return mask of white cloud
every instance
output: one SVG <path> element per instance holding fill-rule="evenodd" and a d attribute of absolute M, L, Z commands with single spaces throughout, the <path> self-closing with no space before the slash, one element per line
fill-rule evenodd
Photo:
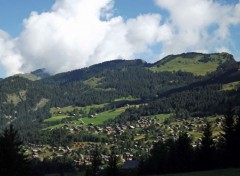
<path fill-rule="evenodd" d="M 172 31 L 175 31 L 172 38 L 168 43 L 164 43 L 164 47 L 163 52 L 165 54 L 186 52 L 187 51 L 197 51 L 201 50 L 205 51 L 212 52 L 218 51 L 219 45 L 226 45 L 226 43 L 229 43 L 230 31 L 230 25 L 236 25 L 240 23 L 240 2 L 236 5 L 224 4 L 219 1 L 207 0 L 166 0 L 155 0 L 156 4 L 160 7 L 167 10 L 169 13 L 169 17 L 168 21 L 172 28 Z"/>
<path fill-rule="evenodd" d="M 24 28 L 20 36 L 13 39 L 8 36 L 6 32 L 0 30 L 0 66 L 5 67 L 7 76 L 21 72 L 28 72 L 40 68 L 45 68 L 52 73 L 56 73 L 84 67 L 108 60 L 112 60 L 120 58 L 127 59 L 133 59 L 140 54 L 148 54 L 152 52 L 152 47 L 158 45 L 162 46 L 161 56 L 189 51 L 207 51 L 211 52 L 223 50 L 228 51 L 228 44 L 231 45 L 231 41 L 227 38 L 231 37 L 230 26 L 240 24 L 240 3 L 233 5 L 222 4 L 218 1 L 210 0 L 155 0 L 158 6 L 169 12 L 169 18 L 160 14 L 142 14 L 134 18 L 125 20 L 120 16 L 114 16 L 114 0 L 57 0 L 50 11 L 41 13 L 32 12 L 29 17 L 24 20 Z"/>
<path fill-rule="evenodd" d="M 124 20 L 121 16 L 114 17 L 113 10 L 114 0 L 57 0 L 53 6 L 51 11 L 42 13 L 32 12 L 29 18 L 24 20 L 24 30 L 18 38 L 10 41 L 19 51 L 17 54 L 19 63 L 7 75 L 21 71 L 29 71 L 43 67 L 48 69 L 51 73 L 55 73 L 80 68 L 104 61 L 121 58 L 128 59 L 134 59 L 136 53 L 140 53 L 149 52 L 151 46 L 159 42 L 165 41 L 171 37 L 170 27 L 166 24 L 160 26 L 161 16 L 157 14 L 145 14 L 133 19 Z M 7 70 L 11 65 L 7 62 L 3 63 Z M 10 50 L 15 53 L 11 47 L 5 50 Z"/>
<path fill-rule="evenodd" d="M 0 65 L 5 68 L 6 72 L 7 75 L 11 75 L 16 73 L 20 73 L 22 71 L 19 69 L 21 66 L 22 58 L 15 46 L 15 45 L 14 41 L 11 40 L 9 35 L 4 31 L 0 29 Z"/>
<path fill-rule="evenodd" d="M 149 15 L 141 15 L 139 16 L 135 19 L 131 19 L 127 21 L 127 26 L 128 32 L 127 37 L 131 44 L 132 43 L 133 43 L 135 48 L 134 49 L 138 51 L 145 51 L 147 46 L 155 44 L 159 42 L 163 42 L 170 39 L 172 35 L 172 32 L 170 27 L 166 24 L 165 24 L 160 27 L 161 16 L 156 14 L 151 14 Z"/>
<path fill-rule="evenodd" d="M 223 52 L 231 53 L 230 52 L 230 50 L 229 49 L 224 47 L 219 47 L 221 48 L 216 48 L 216 52 L 222 53 Z"/>

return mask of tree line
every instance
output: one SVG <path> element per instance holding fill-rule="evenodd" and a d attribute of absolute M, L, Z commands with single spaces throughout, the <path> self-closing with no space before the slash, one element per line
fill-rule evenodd
<path fill-rule="evenodd" d="M 240 114 L 234 115 L 233 110 L 228 110 L 225 115 L 225 118 L 222 127 L 222 131 L 220 136 L 217 141 L 214 141 L 210 122 L 208 122 L 204 130 L 203 135 L 200 142 L 197 146 L 192 146 L 192 140 L 186 132 L 181 132 L 176 140 L 170 138 L 165 141 L 161 141 L 155 144 L 150 152 L 148 157 L 142 159 L 140 170 L 140 174 L 160 174 L 171 173 L 188 172 L 195 171 L 216 169 L 234 167 L 240 167 Z"/>

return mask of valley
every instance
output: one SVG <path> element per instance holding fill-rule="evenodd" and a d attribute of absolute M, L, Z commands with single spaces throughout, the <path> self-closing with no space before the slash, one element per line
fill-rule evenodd
<path fill-rule="evenodd" d="M 0 126 L 3 130 L 12 123 L 21 136 L 26 157 L 35 162 L 36 167 L 42 164 L 55 166 L 47 169 L 46 173 L 58 173 L 58 166 L 66 165 L 66 172 L 84 171 L 92 165 L 93 154 L 97 149 L 100 154 L 102 171 L 107 167 L 113 152 L 117 157 L 118 168 L 124 168 L 125 163 L 129 161 L 146 161 L 153 156 L 154 147 L 162 143 L 167 144 L 169 140 L 178 141 L 182 133 L 186 133 L 189 139 L 191 148 L 195 151 L 200 146 L 206 128 L 210 123 L 212 132 L 212 139 L 217 146 L 221 142 L 225 116 L 230 104 L 236 117 L 240 111 L 240 93 L 239 84 L 240 78 L 239 63 L 235 61 L 232 55 L 225 53 L 206 54 L 198 53 L 184 53 L 180 55 L 171 55 L 155 63 L 151 64 L 141 60 L 118 60 L 105 62 L 85 68 L 51 76 L 43 69 L 27 74 L 17 75 L 0 80 Z"/>
<path fill-rule="evenodd" d="M 169 138 L 176 139 L 180 131 L 187 131 L 193 140 L 192 146 L 197 146 L 201 137 L 207 121 L 211 122 L 213 128 L 214 140 L 217 141 L 220 135 L 221 127 L 223 120 L 222 116 L 201 118 L 197 117 L 191 117 L 187 119 L 180 119 L 171 117 L 171 114 L 161 114 L 149 116 L 144 116 L 140 117 L 140 120 L 118 124 L 115 124 L 112 120 L 129 107 L 130 106 L 118 108 L 114 110 L 102 112 L 98 114 L 90 115 L 89 114 L 85 117 L 78 112 L 88 113 L 98 107 L 102 107 L 105 105 L 101 105 L 97 106 L 95 105 L 82 108 L 84 107 L 73 107 L 53 108 L 51 111 L 53 116 L 45 121 L 46 125 L 50 125 L 52 123 L 57 124 L 42 129 L 43 133 L 47 133 L 56 130 L 61 130 L 58 132 L 69 134 L 73 136 L 90 135 L 88 142 L 82 139 L 79 141 L 69 141 L 59 134 L 58 139 L 54 139 L 65 141 L 59 145 L 39 145 L 30 143 L 26 149 L 29 156 L 42 160 L 48 158 L 59 157 L 65 155 L 73 158 L 75 163 L 80 164 L 86 163 L 90 164 L 90 158 L 91 150 L 93 150 L 95 145 L 98 145 L 101 151 L 104 151 L 103 161 L 106 165 L 112 148 L 120 154 L 119 158 L 122 163 L 127 160 L 135 158 L 147 153 L 149 148 L 152 148 L 153 144 L 160 140 L 165 140 Z M 76 159 L 81 158 L 81 161 Z M 64 136 L 68 138 L 70 136 Z"/>

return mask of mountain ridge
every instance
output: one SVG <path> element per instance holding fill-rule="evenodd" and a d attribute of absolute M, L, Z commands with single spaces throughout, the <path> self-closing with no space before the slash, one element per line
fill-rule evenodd
<path fill-rule="evenodd" d="M 203 87 L 210 87 L 211 91 L 216 91 L 221 89 L 221 85 L 240 80 L 239 62 L 236 62 L 231 55 L 226 53 L 220 54 L 210 54 L 205 57 L 205 62 L 211 62 L 211 55 L 218 56 L 226 62 L 221 62 L 213 71 L 204 75 L 198 75 L 191 72 L 185 72 L 184 70 L 168 71 L 155 71 L 151 69 L 161 62 L 169 63 L 180 56 L 186 58 L 204 56 L 206 54 L 196 53 L 184 53 L 184 54 L 173 56 L 169 56 L 162 61 L 158 61 L 152 64 L 146 62 L 140 59 L 132 60 L 115 60 L 105 62 L 88 67 L 54 75 L 44 77 L 41 79 L 32 81 L 19 75 L 17 75 L 3 79 L 0 83 L 0 117 L 18 116 L 14 122 L 18 125 L 28 123 L 30 119 L 39 121 L 40 125 L 44 119 L 51 117 L 49 108 L 55 107 L 76 106 L 87 106 L 95 104 L 108 104 L 108 108 L 120 107 L 129 104 L 138 104 L 150 103 L 157 100 L 165 99 L 171 95 L 175 95 L 196 89 L 203 89 Z M 4 127 L 10 121 L 4 118 L 0 118 L 0 127 Z M 45 72 L 44 68 L 31 73 L 38 75 Z M 220 85 L 212 90 L 210 85 Z M 131 97 L 132 101 L 127 100 L 125 97 Z M 120 99 L 122 101 L 114 101 Z"/>
<path fill-rule="evenodd" d="M 215 127 L 221 121 L 215 121 L 225 113 L 230 104 L 235 112 L 240 112 L 240 76 L 239 63 L 229 60 L 218 65 L 215 70 L 205 75 L 199 75 L 181 70 L 171 71 L 153 71 L 154 64 L 149 64 L 142 60 L 117 60 L 94 65 L 89 67 L 55 75 L 36 80 L 31 80 L 18 74 L 4 79 L 0 83 L 0 130 L 5 129 L 9 124 L 13 124 L 18 131 L 30 158 L 45 160 L 50 160 L 55 163 L 59 156 L 65 156 L 65 150 L 68 157 L 75 158 L 70 163 L 74 163 L 82 156 L 89 157 L 89 149 L 93 148 L 93 144 L 98 145 L 106 153 L 113 146 L 123 157 L 127 153 L 137 157 L 140 152 L 147 152 L 155 142 L 164 138 L 175 137 L 182 130 L 186 130 L 194 141 L 198 140 L 206 120 L 214 124 L 214 134 L 220 133 L 221 127 Z M 71 155 L 74 150 L 77 154 Z M 191 54 L 194 58 L 197 54 Z M 167 62 L 172 64 L 173 60 Z M 36 70 L 41 72 L 45 70 Z"/>
<path fill-rule="evenodd" d="M 179 57 L 190 59 L 192 59 L 197 56 L 201 55 L 203 58 L 201 62 L 207 62 L 207 57 L 214 55 L 223 56 L 223 58 L 227 58 L 226 62 L 227 61 L 229 61 L 237 63 L 232 55 L 228 53 L 222 52 L 224 53 L 216 53 L 208 54 L 193 52 L 188 52 L 190 53 L 185 53 L 173 55 L 169 55 L 165 57 L 160 60 L 153 63 L 147 63 L 146 61 L 141 59 L 127 60 L 120 59 L 107 61 L 82 68 L 68 71 L 66 72 L 58 73 L 54 75 L 50 75 L 47 70 L 48 69 L 44 68 L 38 69 L 29 73 L 13 75 L 14 76 L 20 76 L 20 75 L 28 79 L 28 75 L 32 75 L 37 77 L 34 80 L 42 79 L 50 77 L 60 77 L 64 75 L 65 74 L 74 74 L 80 71 L 87 71 L 92 69 L 93 70 L 99 69 L 110 68 L 115 69 L 113 68 L 128 66 L 139 66 L 141 65 L 145 67 L 151 67 L 149 68 L 156 66 L 163 65 Z M 175 70 L 175 71 L 179 71 L 180 69 L 179 70 Z M 239 64 L 240 66 L 240 62 L 238 62 Z M 6 78 L 2 78 L 0 79 L 4 79 Z M 30 80 L 32 80 L 31 77 Z M 183 71 L 185 70 L 180 70 Z"/>
<path fill-rule="evenodd" d="M 233 57 L 233 55 L 226 53 L 217 53 L 209 54 L 197 53 L 191 52 L 193 53 L 184 53 L 177 55 L 171 55 L 167 56 L 161 60 L 154 63 L 151 69 L 154 71 L 162 72 L 163 71 L 177 71 L 182 70 L 180 71 L 190 72 L 196 75 L 203 76 L 204 76 L 213 72 L 217 69 L 220 65 L 228 63 L 232 64 L 236 64 L 236 62 Z"/>
<path fill-rule="evenodd" d="M 206 57 L 214 55 L 223 55 L 223 58 L 227 58 L 223 63 L 227 62 L 236 62 L 233 57 L 233 55 L 226 53 L 221 53 L 207 54 L 197 53 L 191 52 L 193 53 L 184 53 L 177 55 L 170 55 L 154 63 L 148 63 L 145 61 L 140 59 L 130 60 L 116 60 L 108 61 L 83 68 L 57 74 L 52 76 L 50 79 L 65 79 L 65 81 L 69 80 L 72 81 L 76 81 L 80 79 L 84 79 L 86 74 L 88 75 L 94 73 L 92 74 L 96 74 L 96 72 L 100 70 L 101 71 L 105 69 L 103 68 L 111 68 L 113 69 L 119 67 L 124 67 L 142 66 L 148 68 L 149 68 L 154 71 L 153 67 L 157 66 L 160 64 L 166 63 L 179 57 L 180 56 L 184 56 L 184 58 L 192 59 L 190 58 L 197 55 L 201 55 L 205 57 Z M 183 71 L 185 70 L 177 69 L 173 71 Z M 222 64 L 222 63 L 220 63 L 216 66 L 216 70 L 218 66 Z M 67 79 L 68 75 L 70 75 L 71 79 Z M 89 69 L 90 70 L 92 71 L 90 73 Z M 214 70 L 211 71 L 214 72 Z M 168 70 L 171 71 L 173 70 Z"/>

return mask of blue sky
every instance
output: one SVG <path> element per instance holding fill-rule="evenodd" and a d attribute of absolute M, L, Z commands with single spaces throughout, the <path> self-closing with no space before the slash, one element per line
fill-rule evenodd
<path fill-rule="evenodd" d="M 0 0 L 0 27 L 1 29 L 6 31 L 13 36 L 17 36 L 22 31 L 23 25 L 23 19 L 27 18 L 30 14 L 32 11 L 36 11 L 41 12 L 49 10 L 54 2 L 54 0 L 44 0 L 40 1 L 32 0 L 25 0 L 21 1 L 17 0 Z"/>
<path fill-rule="evenodd" d="M 23 26 L 23 19 L 27 18 L 30 14 L 32 11 L 43 12 L 50 10 L 55 1 L 56 0 L 43 0 L 39 1 L 33 0 L 26 0 L 22 1 L 16 0 L 0 0 L 0 28 L 6 31 L 13 36 L 18 36 L 22 30 Z M 159 8 L 153 3 L 148 0 L 119 0 L 115 1 L 115 13 L 124 17 L 125 18 L 133 18 L 137 16 L 142 13 L 142 14 L 151 13 L 159 13 Z"/>
<path fill-rule="evenodd" d="M 180 0 L 72 0 L 45 0 L 41 1 L 31 0 L 0 0 L 0 77 L 4 77 L 19 73 L 29 72 L 36 69 L 45 67 L 52 74 L 84 67 L 108 60 L 119 59 L 130 59 L 141 58 L 150 62 L 156 61 L 169 54 L 177 54 L 190 51 L 210 53 L 215 52 L 228 52 L 233 54 L 236 60 L 240 60 L 240 0 Z"/>

